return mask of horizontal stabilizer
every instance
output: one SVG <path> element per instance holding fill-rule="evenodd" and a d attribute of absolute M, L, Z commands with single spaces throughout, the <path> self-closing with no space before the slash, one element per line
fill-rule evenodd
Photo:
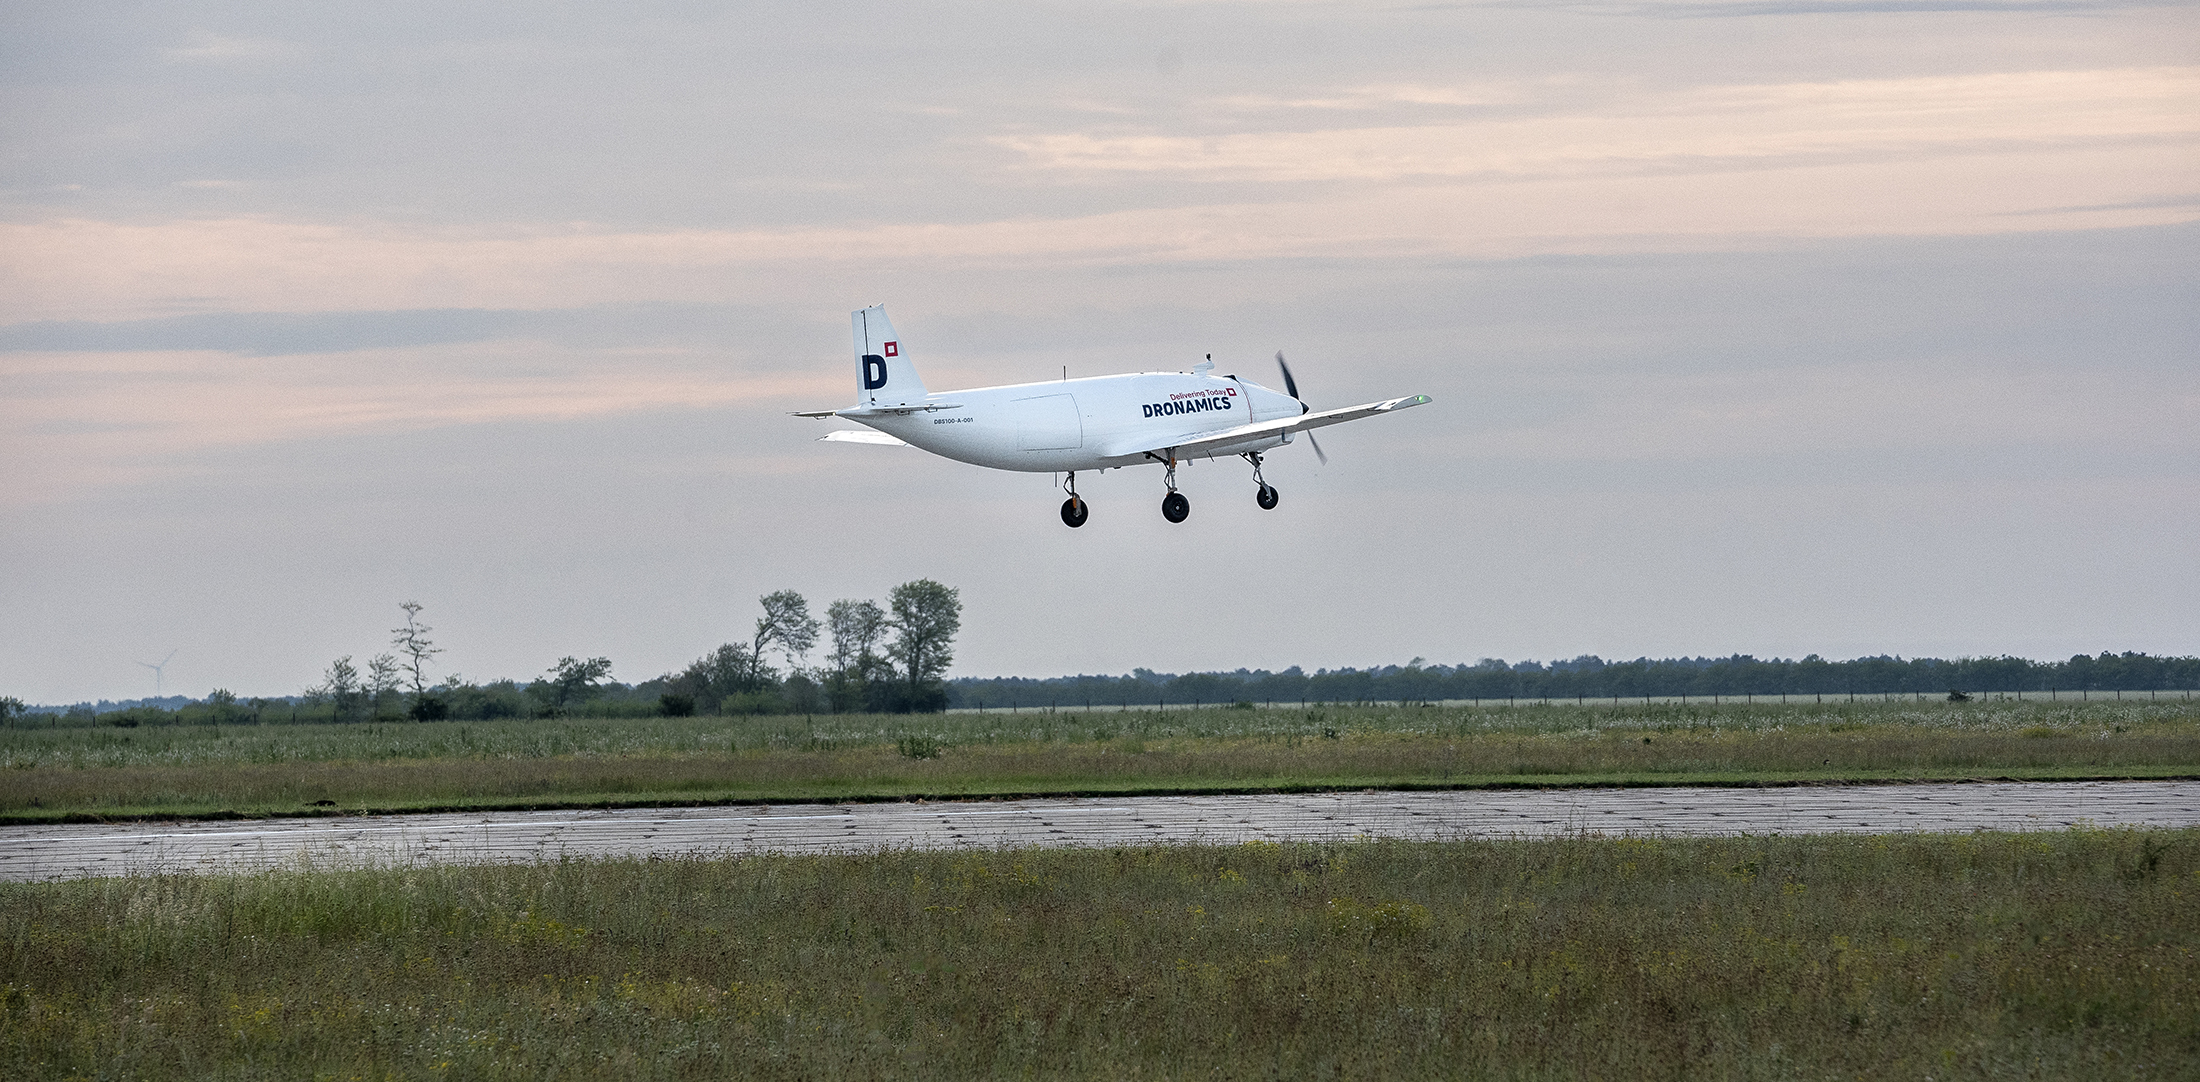
<path fill-rule="evenodd" d="M 809 418 L 841 417 L 855 419 L 884 416 L 903 416 L 920 412 L 929 413 L 963 408 L 961 404 L 927 402 L 913 405 L 872 407 L 864 406 L 838 410 L 804 411 L 793 411 L 790 415 Z"/>
<path fill-rule="evenodd" d="M 919 412 L 929 413 L 963 408 L 961 404 L 924 402 L 915 404 L 894 406 L 858 407 L 834 412 L 836 416 L 855 418 L 874 416 L 903 416 Z"/>
<path fill-rule="evenodd" d="M 861 430 L 836 430 L 820 438 L 820 442 L 841 442 L 893 446 L 908 446 L 905 441 L 883 432 L 865 429 Z"/>
<path fill-rule="evenodd" d="M 1158 441 L 1150 435 L 1142 435 L 1132 442 L 1107 448 L 1105 453 L 1112 457 L 1174 450 L 1178 457 L 1193 456 L 1207 449 L 1290 432 L 1303 431 L 1378 415 L 1431 402 L 1428 395 L 1414 395 L 1385 401 L 1310 413 L 1284 419 L 1249 424 L 1225 430 L 1189 433 L 1181 437 Z"/>

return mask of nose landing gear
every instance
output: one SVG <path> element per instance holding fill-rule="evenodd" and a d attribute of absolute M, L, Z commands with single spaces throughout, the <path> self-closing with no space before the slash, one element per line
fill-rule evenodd
<path fill-rule="evenodd" d="M 1256 483 L 1256 502 L 1262 510 L 1273 510 L 1281 499 L 1278 490 L 1266 483 L 1261 473 L 1262 457 L 1256 452 L 1248 452 L 1243 455 L 1253 466 L 1253 478 Z"/>
<path fill-rule="evenodd" d="M 1076 493 L 1074 486 L 1074 471 L 1067 474 L 1067 484 L 1070 495 L 1061 506 L 1061 518 L 1065 525 L 1074 528 L 1081 527 L 1089 518 L 1089 508 Z"/>

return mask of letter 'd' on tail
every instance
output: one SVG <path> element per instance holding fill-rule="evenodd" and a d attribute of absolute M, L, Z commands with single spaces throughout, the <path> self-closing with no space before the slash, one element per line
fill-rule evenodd
<path fill-rule="evenodd" d="M 918 405 L 925 401 L 927 392 L 910 363 L 902 356 L 899 341 L 885 313 L 883 304 L 852 312 L 852 327 L 859 372 L 858 407 Z"/>

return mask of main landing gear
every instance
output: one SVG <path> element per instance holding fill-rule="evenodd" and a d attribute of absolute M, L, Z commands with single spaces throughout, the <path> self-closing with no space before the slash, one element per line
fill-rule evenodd
<path fill-rule="evenodd" d="M 1164 459 L 1158 454 L 1151 454 L 1151 458 L 1165 465 L 1164 481 L 1167 490 L 1161 504 L 1162 515 L 1170 523 L 1183 523 L 1190 515 L 1189 499 L 1177 489 L 1176 480 L 1177 461 L 1172 457 Z M 1089 507 L 1076 492 L 1074 471 L 1066 474 L 1066 485 L 1069 495 L 1060 508 L 1061 518 L 1065 525 L 1074 528 L 1081 527 L 1089 519 Z M 1262 475 L 1263 457 L 1257 452 L 1247 452 L 1242 455 L 1253 467 L 1253 478 L 1256 483 L 1256 503 L 1264 510 L 1273 510 L 1281 500 L 1278 490 L 1267 483 Z"/>
<path fill-rule="evenodd" d="M 1162 502 L 1162 514 L 1170 523 L 1181 523 L 1189 516 L 1190 506 L 1188 499 L 1176 489 L 1176 463 L 1173 455 L 1166 463 L 1165 484 L 1168 490 Z"/>
<path fill-rule="evenodd" d="M 1256 502 L 1262 510 L 1272 510 L 1278 505 L 1280 498 L 1279 491 L 1266 483 L 1261 474 L 1262 456 L 1256 452 L 1248 452 L 1243 455 L 1253 466 L 1253 477 L 1256 483 Z"/>
<path fill-rule="evenodd" d="M 1067 474 L 1067 484 L 1070 495 L 1061 508 L 1061 517 L 1064 524 L 1072 528 L 1081 527 L 1089 518 L 1089 506 L 1085 504 L 1077 494 L 1074 485 L 1074 471 Z"/>

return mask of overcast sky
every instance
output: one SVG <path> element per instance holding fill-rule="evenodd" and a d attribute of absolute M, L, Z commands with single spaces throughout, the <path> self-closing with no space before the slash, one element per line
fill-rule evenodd
<path fill-rule="evenodd" d="M 364 661 L 417 599 L 445 652 L 437 675 L 529 678 L 565 655 L 608 656 L 624 681 L 654 677 L 749 631 L 759 594 L 792 587 L 822 606 L 928 576 L 962 590 L 958 676 L 1636 656 L 2200 653 L 2200 6 L 2051 0 L 1709 0 L 1705 2 L 488 4 L 434 3 L 7 3 L 0 22 L 0 692 L 40 703 L 149 695 L 163 655 L 169 693 L 293 694 L 342 654 Z M 1091 523 L 1064 529 L 1052 477 L 984 471 L 907 449 L 813 442 L 834 425 L 785 415 L 852 401 L 848 311 L 881 301 L 932 389 L 1217 363 L 1268 383 L 1281 348 L 1316 408 L 1426 392 L 1433 406 L 1324 431 L 1327 467 L 1299 444 L 1269 460 L 1282 506 L 1262 513 L 1240 461 L 1187 468 L 1188 523 L 1165 523 L 1157 469 L 1084 479 Z"/>

